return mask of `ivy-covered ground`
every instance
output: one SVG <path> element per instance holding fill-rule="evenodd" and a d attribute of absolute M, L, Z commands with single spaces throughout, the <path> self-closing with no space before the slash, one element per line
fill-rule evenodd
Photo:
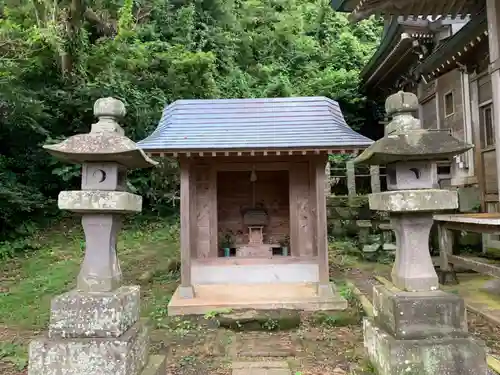
<path fill-rule="evenodd" d="M 301 325 L 297 328 L 287 331 L 275 331 L 280 322 L 268 321 L 261 332 L 237 332 L 217 327 L 218 312 L 196 319 L 168 318 L 166 309 L 168 301 L 179 281 L 178 265 L 178 247 L 179 229 L 176 223 L 170 224 L 164 221 L 129 225 L 121 234 L 119 246 L 119 256 L 126 284 L 140 284 L 142 289 L 142 315 L 151 319 L 152 353 L 166 353 L 168 357 L 168 374 L 229 374 L 231 361 L 287 360 L 294 374 L 340 375 L 370 372 L 363 355 L 361 324 L 361 310 L 349 289 L 343 284 L 343 280 L 337 280 L 341 293 L 350 300 L 349 312 L 342 314 L 302 314 Z M 34 238 L 41 248 L 28 256 L 11 259 L 0 267 L 0 374 L 5 375 L 18 375 L 27 373 L 27 346 L 31 338 L 47 329 L 51 297 L 73 288 L 83 253 L 82 232 L 78 223 L 69 222 Z"/>

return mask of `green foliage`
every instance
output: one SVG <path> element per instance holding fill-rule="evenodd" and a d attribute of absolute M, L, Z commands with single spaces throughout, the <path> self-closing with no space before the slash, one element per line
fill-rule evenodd
<path fill-rule="evenodd" d="M 67 165 L 53 159 L 40 146 L 78 133 L 87 132 L 93 120 L 92 103 L 101 96 L 113 96 L 125 101 L 128 113 L 123 124 L 128 136 L 134 140 L 142 139 L 154 129 L 165 105 L 179 98 L 220 98 L 324 95 L 338 100 L 350 125 L 358 130 L 364 122 L 364 97 L 357 92 L 358 73 L 372 53 L 381 32 L 381 23 L 376 20 L 350 24 L 345 15 L 335 13 L 327 0 L 196 0 L 178 1 L 142 0 L 80 1 L 66 2 L 0 0 L 0 144 L 0 240 L 10 240 L 24 234 L 29 224 L 57 214 L 55 200 L 59 191 L 79 187 L 79 166 Z M 145 198 L 146 210 L 162 216 L 176 212 L 178 205 L 177 162 L 166 158 L 154 171 L 133 171 L 130 175 L 131 187 Z"/>
<path fill-rule="evenodd" d="M 28 363 L 28 359 L 26 351 L 22 346 L 14 343 L 8 342 L 0 342 L 0 361 L 11 362 L 19 372 L 25 369 Z"/>

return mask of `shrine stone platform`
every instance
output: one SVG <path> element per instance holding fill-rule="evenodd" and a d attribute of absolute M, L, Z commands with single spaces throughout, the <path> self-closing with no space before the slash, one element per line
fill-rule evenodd
<path fill-rule="evenodd" d="M 168 316 L 183 315 L 202 315 L 208 312 L 220 309 L 240 310 L 245 309 L 263 310 L 286 309 L 309 311 L 330 310 L 343 310 L 347 308 L 347 301 L 339 295 L 332 283 L 330 288 L 321 289 L 321 296 L 318 292 L 318 284 L 312 283 L 282 283 L 270 284 L 266 283 L 260 284 L 227 284 L 193 285 L 195 298 L 183 298 L 178 288 L 175 292 L 168 306 Z"/>

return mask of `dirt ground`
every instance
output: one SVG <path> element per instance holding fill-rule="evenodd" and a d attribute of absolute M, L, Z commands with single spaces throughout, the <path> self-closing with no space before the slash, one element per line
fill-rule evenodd
<path fill-rule="evenodd" d="M 230 374 L 230 365 L 232 361 L 267 361 L 284 360 L 288 362 L 293 374 L 308 375 L 331 375 L 372 373 L 364 358 L 361 325 L 337 326 L 317 324 L 311 314 L 303 313 L 301 326 L 295 330 L 271 332 L 267 331 L 237 332 L 221 328 L 215 328 L 202 322 L 171 319 L 169 324 L 172 329 L 158 329 L 152 333 L 152 352 L 167 353 L 168 368 L 167 375 Z"/>
<path fill-rule="evenodd" d="M 231 374 L 231 361 L 267 361 L 284 360 L 288 362 L 293 374 L 308 375 L 335 375 L 350 374 L 355 375 L 372 373 L 369 364 L 365 362 L 362 342 L 363 338 L 360 324 L 342 326 L 342 321 L 335 319 L 335 313 L 328 314 L 333 318 L 328 322 L 319 323 L 313 314 L 301 313 L 301 326 L 296 329 L 285 331 L 234 331 L 217 327 L 217 317 L 208 320 L 201 318 L 167 318 L 154 321 L 151 330 L 150 354 L 163 354 L 167 356 L 167 375 L 204 375 L 209 374 L 220 375 Z M 0 374 L 5 375 L 23 375 L 27 373 L 23 360 L 27 360 L 25 353 L 20 361 L 15 355 L 0 362 Z M 0 340 L 12 342 L 25 348 L 34 335 L 32 331 L 18 332 L 3 326 L 0 331 Z M 350 306 L 353 316 L 359 313 L 357 304 L 353 302 L 354 306 Z"/>

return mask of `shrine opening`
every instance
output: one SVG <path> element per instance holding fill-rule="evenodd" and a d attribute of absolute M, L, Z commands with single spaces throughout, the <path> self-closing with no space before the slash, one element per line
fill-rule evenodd
<path fill-rule="evenodd" d="M 169 305 L 169 315 L 202 314 L 219 307 L 236 308 L 297 308 L 309 310 L 324 309 L 344 309 L 348 304 L 336 292 L 329 279 L 326 199 L 325 194 L 325 169 L 329 153 L 356 153 L 372 144 L 371 140 L 357 133 L 346 124 L 338 103 L 324 97 L 296 97 L 269 99 L 180 100 L 167 106 L 156 130 L 137 145 L 149 154 L 178 158 L 181 172 L 181 283 Z"/>

